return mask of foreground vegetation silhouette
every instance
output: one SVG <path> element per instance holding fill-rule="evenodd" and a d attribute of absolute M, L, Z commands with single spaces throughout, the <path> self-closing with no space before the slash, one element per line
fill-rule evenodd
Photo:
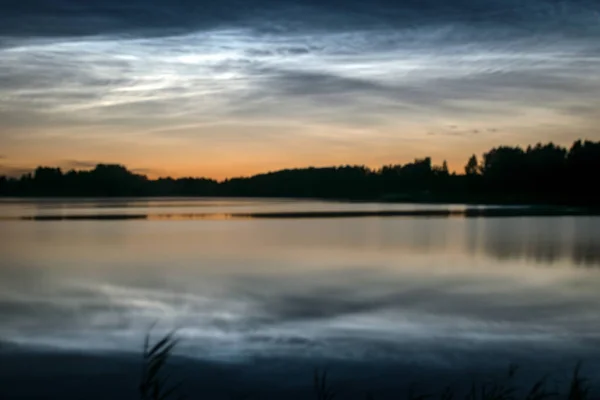
<path fill-rule="evenodd" d="M 578 140 L 568 149 L 551 143 L 534 145 L 526 148 L 503 146 L 490 149 L 480 160 L 474 155 L 469 158 L 462 173 L 449 173 L 445 160 L 441 166 L 434 166 L 429 156 L 404 165 L 387 165 L 375 170 L 364 166 L 345 166 L 322 168 L 287 169 L 248 177 L 228 179 L 221 182 L 205 178 L 161 178 L 153 180 L 127 170 L 124 166 L 100 164 L 91 170 L 71 170 L 65 173 L 60 168 L 40 167 L 18 178 L 0 176 L 0 196 L 108 197 L 163 196 L 281 197 L 392 201 L 487 203 L 531 203 L 600 206 L 600 192 L 596 188 L 600 165 L 600 142 Z"/>
<path fill-rule="evenodd" d="M 448 386 L 439 393 L 421 393 L 411 388 L 407 394 L 393 397 L 398 399 L 417 400 L 426 400 L 430 399 L 449 400 L 461 399 L 468 400 L 593 400 L 591 382 L 581 375 L 581 363 L 574 367 L 569 383 L 562 389 L 549 383 L 549 377 L 545 376 L 535 381 L 528 387 L 519 387 L 513 382 L 519 368 L 514 364 L 509 365 L 506 375 L 494 380 L 488 380 L 480 383 L 472 382 L 466 390 L 461 391 Z M 171 377 L 168 361 L 178 341 L 173 332 L 169 333 L 150 346 L 150 334 L 147 333 L 144 344 L 142 372 L 139 387 L 140 400 L 154 400 L 185 399 L 183 388 L 185 382 L 181 381 L 174 384 L 170 381 Z M 329 381 L 327 371 L 315 369 L 313 379 L 314 398 L 318 400 L 326 400 L 343 399 L 336 391 L 334 386 Z M 367 400 L 376 400 L 372 394 L 366 393 L 364 397 Z M 246 399 L 255 398 L 247 394 Z"/>

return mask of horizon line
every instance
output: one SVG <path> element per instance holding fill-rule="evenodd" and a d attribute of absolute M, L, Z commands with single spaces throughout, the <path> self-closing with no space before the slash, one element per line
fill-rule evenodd
<path fill-rule="evenodd" d="M 134 174 L 143 176 L 150 180 L 171 179 L 205 179 L 220 183 L 236 179 L 246 179 L 258 176 L 287 171 L 317 169 L 344 168 L 365 168 L 371 172 L 375 172 L 389 166 L 403 166 L 429 159 L 433 168 L 436 167 L 440 168 L 448 161 L 444 157 L 441 164 L 434 164 L 432 156 L 414 157 L 411 161 L 403 163 L 383 163 L 376 166 L 370 166 L 366 164 L 351 163 L 343 164 L 312 165 L 293 167 L 285 167 L 266 170 L 254 173 L 235 175 L 219 178 L 209 177 L 208 175 L 170 174 L 155 168 L 140 167 L 136 168 L 129 167 L 126 163 L 116 162 L 100 162 L 94 161 L 84 162 L 69 160 L 63 160 L 64 166 L 59 161 L 53 166 L 48 163 L 39 164 L 34 167 L 24 167 L 5 165 L 0 164 L 0 177 L 19 179 L 28 174 L 33 174 L 37 168 L 45 168 L 60 169 L 62 173 L 94 170 L 98 165 L 119 166 Z M 461 167 L 457 168 L 448 167 L 449 175 L 465 175 L 464 168 L 470 157 L 475 156 L 480 163 L 484 155 L 493 150 L 505 147 L 519 149 L 525 151 L 529 148 L 534 148 L 538 146 L 556 146 L 564 149 L 568 152 L 576 143 L 600 143 L 590 138 L 580 138 L 573 141 L 568 145 L 561 145 L 551 141 L 525 145 L 500 145 L 494 146 L 479 155 L 475 154 L 467 156 Z M 5 160 L 9 157 L 4 156 L 0 158 Z"/>

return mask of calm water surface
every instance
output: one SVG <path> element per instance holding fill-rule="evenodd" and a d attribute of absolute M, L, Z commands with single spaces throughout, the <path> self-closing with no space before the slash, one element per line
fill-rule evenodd
<path fill-rule="evenodd" d="M 197 215 L 228 216 L 238 213 L 443 209 L 462 210 L 465 206 L 326 203 L 322 202 L 257 200 L 89 200 L 81 201 L 2 201 L 0 207 L 0 341 L 25 347 L 64 350 L 138 352 L 144 330 L 158 320 L 156 331 L 177 328 L 183 340 L 178 351 L 192 358 L 236 362 L 264 356 L 350 360 L 404 360 L 412 363 L 455 366 L 486 354 L 580 357 L 600 349 L 600 217 L 523 217 L 489 218 L 398 217 L 278 219 L 224 218 L 194 219 Z M 140 220 L 97 220 L 92 217 L 103 214 L 120 215 L 139 214 L 165 217 Z M 87 215 L 90 219 L 34 221 L 17 219 L 42 215 Z"/>

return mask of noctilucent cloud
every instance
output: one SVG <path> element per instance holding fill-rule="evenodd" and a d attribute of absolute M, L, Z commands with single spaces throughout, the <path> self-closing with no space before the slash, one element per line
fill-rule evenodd
<path fill-rule="evenodd" d="M 41 163 L 79 169 L 100 162 L 117 162 L 149 175 L 201 175 L 217 178 L 306 165 L 403 163 L 429 154 L 437 164 L 446 158 L 453 169 L 461 169 L 468 156 L 501 144 L 523 144 L 552 141 L 565 145 L 577 138 L 600 139 L 597 116 L 600 112 L 600 0 L 244 0 L 203 1 L 199 0 L 100 0 L 80 1 L 10 0 L 0 3 L 0 173 L 16 174 Z"/>

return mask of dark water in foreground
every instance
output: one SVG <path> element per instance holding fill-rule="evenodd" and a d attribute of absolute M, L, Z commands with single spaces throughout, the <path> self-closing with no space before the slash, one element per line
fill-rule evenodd
<path fill-rule="evenodd" d="M 600 216 L 527 216 L 509 212 L 500 218 L 478 212 L 475 218 L 466 218 L 464 206 L 329 203 L 255 200 L 180 200 L 0 202 L 0 397 L 62 394 L 63 398 L 100 398 L 135 395 L 143 333 L 157 320 L 156 335 L 176 327 L 182 340 L 177 350 L 179 370 L 195 393 L 217 393 L 227 398 L 236 393 L 274 391 L 288 397 L 310 383 L 314 366 L 329 367 L 332 379 L 354 396 L 370 387 L 404 390 L 407 382 L 454 382 L 505 370 L 509 362 L 519 362 L 528 374 L 550 373 L 562 380 L 577 360 L 582 359 L 593 377 L 600 358 Z M 145 215 L 140 220 L 126 216 Z"/>

